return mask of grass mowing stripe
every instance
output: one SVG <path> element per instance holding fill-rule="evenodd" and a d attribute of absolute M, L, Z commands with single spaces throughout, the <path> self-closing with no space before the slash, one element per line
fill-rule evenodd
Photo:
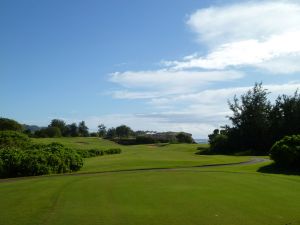
<path fill-rule="evenodd" d="M 300 183 L 287 180 L 283 182 L 279 175 L 271 176 L 264 176 L 258 173 L 236 173 L 219 171 L 195 173 L 193 168 L 193 172 L 189 171 L 165 171 L 161 173 L 154 172 L 102 174 L 92 175 L 85 177 L 57 177 L 53 179 L 46 179 L 43 183 L 46 188 L 51 188 L 62 182 L 72 181 L 61 194 L 52 215 L 47 223 L 56 225 L 69 224 L 104 224 L 108 225 L 115 224 L 142 224 L 157 225 L 172 224 L 177 225 L 188 224 L 234 225 L 243 224 L 247 225 L 266 224 L 278 225 L 290 223 L 295 224 L 300 222 L 299 207 L 300 198 L 299 193 Z M 22 187 L 31 186 L 33 192 L 41 184 L 39 180 L 22 182 Z M 9 213 L 13 213 L 13 210 L 18 210 L 18 206 L 14 205 L 9 211 L 3 210 L 1 202 L 0 218 L 7 218 Z M 4 183 L 6 187 L 13 191 L 18 185 L 14 183 Z M 32 221 L 31 217 L 27 216 L 28 221 Z"/>

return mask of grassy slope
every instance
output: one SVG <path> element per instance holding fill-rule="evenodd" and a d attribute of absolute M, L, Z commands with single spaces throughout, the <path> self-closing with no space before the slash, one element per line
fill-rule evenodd
<path fill-rule="evenodd" d="M 49 224 L 53 225 L 78 224 L 95 225 L 99 224 L 110 225 L 134 225 L 138 224 L 157 225 L 208 225 L 243 225 L 300 225 L 300 176 L 265 174 L 255 172 L 259 167 L 268 163 L 263 163 L 259 165 L 250 165 L 208 168 L 195 168 L 166 171 L 147 171 L 112 173 L 77 176 L 44 177 L 0 183 L 0 224 L 11 225 L 44 225 Z M 103 170 L 102 163 L 112 164 L 115 169 L 120 162 L 122 168 L 131 167 L 138 158 L 143 159 L 147 167 L 151 166 L 151 162 L 158 161 L 157 165 L 169 165 L 170 161 L 175 161 L 179 166 L 185 163 L 192 164 L 202 162 L 202 156 L 195 155 L 195 146 L 173 145 L 166 147 L 135 146 L 122 148 L 124 152 L 117 156 L 108 156 L 93 158 L 97 162 L 86 162 L 94 169 Z M 123 159 L 128 164 L 122 164 Z M 219 160 L 215 157 L 214 162 Z"/>
<path fill-rule="evenodd" d="M 58 142 L 63 144 L 71 148 L 82 149 L 80 150 L 97 149 L 105 149 L 117 147 L 121 146 L 115 143 L 108 140 L 91 137 L 79 137 L 73 138 L 67 137 L 64 137 L 60 138 L 32 138 L 33 143 L 48 144 L 54 142 Z"/>
<path fill-rule="evenodd" d="M 83 149 L 81 150 L 94 148 L 99 149 L 106 149 L 118 147 L 122 149 L 122 153 L 117 155 L 110 155 L 85 159 L 84 166 L 80 172 L 92 172 L 118 170 L 148 168 L 163 168 L 178 167 L 193 166 L 209 164 L 228 163 L 245 161 L 249 160 L 249 157 L 215 156 L 202 156 L 194 154 L 198 145 L 196 144 L 176 144 L 163 146 L 151 145 L 122 146 L 110 141 L 97 138 L 44 138 L 39 139 L 33 139 L 34 142 L 39 143 L 50 143 L 54 141 L 62 143 L 71 148 Z"/>

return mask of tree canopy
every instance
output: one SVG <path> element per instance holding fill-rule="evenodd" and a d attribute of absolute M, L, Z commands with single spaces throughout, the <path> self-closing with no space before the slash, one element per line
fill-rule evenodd
<path fill-rule="evenodd" d="M 280 95 L 273 105 L 268 99 L 268 91 L 262 87 L 262 83 L 256 83 L 253 88 L 242 95 L 239 98 L 235 96 L 232 102 L 229 100 L 229 107 L 233 114 L 229 118 L 231 125 L 226 125 L 220 130 L 215 130 L 213 134 L 209 135 L 209 139 L 211 151 L 217 153 L 221 153 L 248 152 L 252 154 L 267 154 L 274 143 L 282 138 L 286 135 L 300 134 L 300 96 L 296 90 L 294 96 Z"/>
<path fill-rule="evenodd" d="M 262 87 L 262 83 L 256 83 L 254 87 L 246 93 L 242 95 L 239 100 L 235 95 L 233 102 L 229 102 L 229 107 L 233 113 L 233 115 L 229 117 L 232 123 L 233 129 L 238 130 L 236 139 L 242 140 L 242 145 L 237 148 L 242 148 L 246 150 L 263 151 L 261 150 L 269 147 L 269 143 L 266 142 L 266 137 L 268 134 L 269 122 L 269 115 L 271 108 L 271 104 L 269 101 L 267 96 L 268 94 L 267 90 Z"/>
<path fill-rule="evenodd" d="M 80 121 L 82 122 L 79 122 L 78 126 L 78 130 L 79 136 L 85 137 L 89 136 L 88 128 L 85 124 L 85 121 Z"/>
<path fill-rule="evenodd" d="M 106 133 L 107 133 L 106 126 L 104 124 L 100 124 L 99 126 L 98 124 L 98 133 L 99 137 L 105 137 Z"/>
<path fill-rule="evenodd" d="M 128 137 L 133 134 L 133 132 L 131 128 L 125 125 L 121 125 L 117 127 L 116 128 L 116 136 L 120 138 L 127 137 Z"/>

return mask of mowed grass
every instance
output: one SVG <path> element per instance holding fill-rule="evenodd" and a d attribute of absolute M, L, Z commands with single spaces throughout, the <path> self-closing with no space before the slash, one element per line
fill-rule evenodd
<path fill-rule="evenodd" d="M 0 212 L 1 224 L 10 225 L 20 224 L 25 225 L 64 225 L 68 224 L 77 225 L 85 224 L 90 225 L 133 225 L 137 224 L 158 225 L 208 225 L 266 225 L 300 225 L 300 178 L 296 176 L 272 175 L 257 173 L 255 167 L 251 165 L 246 170 L 238 166 L 215 168 L 211 170 L 196 168 L 184 170 L 123 172 L 75 176 L 44 177 L 4 183 L 0 183 Z"/>
<path fill-rule="evenodd" d="M 47 144 L 53 142 L 59 142 L 71 148 L 84 150 L 93 149 L 98 149 L 121 148 L 123 153 L 115 155 L 109 155 L 90 158 L 85 159 L 83 168 L 79 172 L 94 172 L 120 170 L 138 169 L 155 168 L 168 168 L 185 167 L 211 164 L 230 163 L 248 161 L 251 157 L 240 156 L 242 157 L 228 156 L 207 156 L 195 154 L 198 146 L 204 146 L 206 145 L 192 144 L 159 144 L 126 146 L 117 144 L 108 140 L 97 138 L 88 138 L 81 137 L 77 138 L 46 138 L 32 139 L 36 143 L 42 143 Z"/>
<path fill-rule="evenodd" d="M 198 145 L 167 145 L 162 147 L 150 145 L 132 146 L 119 146 L 124 151 L 118 155 L 111 155 L 87 159 L 83 170 L 86 174 L 59 176 L 46 176 L 16 180 L 10 179 L 0 182 L 0 224 L 11 225 L 64 225 L 68 224 L 77 225 L 136 225 L 140 224 L 155 225 L 285 225 L 300 225 L 300 176 L 294 176 L 260 173 L 256 171 L 262 166 L 269 164 L 268 162 L 252 165 L 245 165 L 203 168 L 191 167 L 197 165 L 244 161 L 250 159 L 246 157 L 204 156 L 194 154 Z M 107 147 L 116 146 L 116 144 L 102 140 L 90 138 L 84 138 L 80 140 L 94 143 L 101 142 L 98 146 Z M 157 170 L 117 171 L 136 168 L 170 168 L 178 168 L 171 170 Z M 60 139 L 73 146 L 78 139 Z M 88 174 L 95 171 L 115 171 L 106 173 Z"/>
<path fill-rule="evenodd" d="M 49 144 L 53 142 L 57 142 L 63 144 L 68 147 L 71 148 L 75 148 L 80 150 L 99 149 L 99 148 L 105 150 L 109 148 L 116 148 L 120 146 L 120 145 L 105 139 L 102 139 L 94 137 L 63 137 L 59 138 L 32 138 L 33 143 L 44 144 Z"/>

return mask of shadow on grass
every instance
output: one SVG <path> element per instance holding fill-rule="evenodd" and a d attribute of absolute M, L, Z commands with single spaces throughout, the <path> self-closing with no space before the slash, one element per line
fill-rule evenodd
<path fill-rule="evenodd" d="M 194 153 L 197 155 L 214 155 L 214 153 L 210 151 L 209 147 L 200 146 L 198 147 L 197 148 L 197 152 Z"/>
<path fill-rule="evenodd" d="M 260 167 L 257 171 L 257 172 L 273 174 L 277 174 L 294 175 L 300 175 L 300 170 L 290 169 L 278 167 L 275 163 L 273 163 L 268 165 Z"/>

